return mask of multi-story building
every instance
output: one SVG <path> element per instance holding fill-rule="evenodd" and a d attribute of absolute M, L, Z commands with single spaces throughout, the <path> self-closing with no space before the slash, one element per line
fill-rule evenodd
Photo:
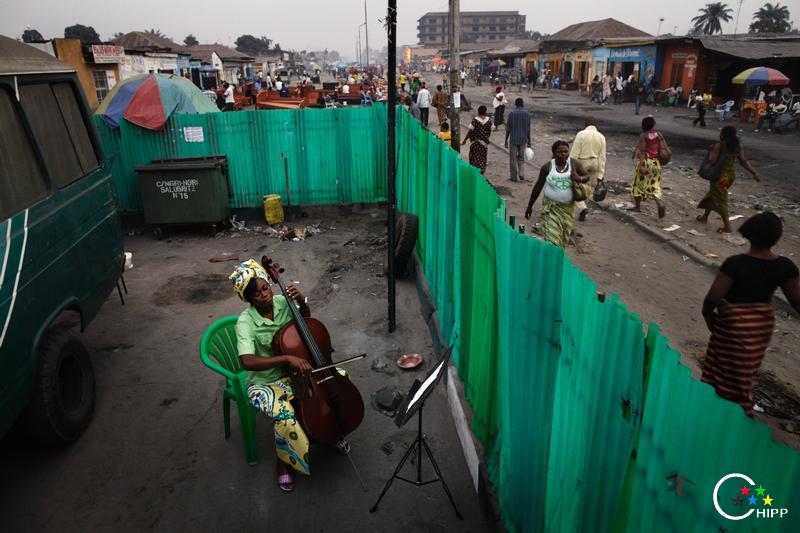
<path fill-rule="evenodd" d="M 526 15 L 522 15 L 517 11 L 472 11 L 470 12 L 461 12 L 461 33 L 467 40 L 481 43 L 485 42 L 489 43 L 508 40 L 519 36 L 525 32 Z M 445 47 L 449 42 L 449 16 L 447 12 L 429 12 L 418 20 L 418 36 L 419 44 L 426 47 Z"/>

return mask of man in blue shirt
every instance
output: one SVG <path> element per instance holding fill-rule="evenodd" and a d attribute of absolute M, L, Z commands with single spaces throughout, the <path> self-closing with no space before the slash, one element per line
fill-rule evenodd
<path fill-rule="evenodd" d="M 515 99 L 515 108 L 508 114 L 507 119 L 505 141 L 504 146 L 509 149 L 510 177 L 511 181 L 524 181 L 524 175 L 525 153 L 526 148 L 531 146 L 531 136 L 530 132 L 531 122 L 531 118 L 528 110 L 524 106 L 524 102 L 522 98 Z"/>

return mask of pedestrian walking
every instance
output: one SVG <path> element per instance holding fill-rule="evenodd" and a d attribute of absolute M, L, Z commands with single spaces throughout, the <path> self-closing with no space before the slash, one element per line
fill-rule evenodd
<path fill-rule="evenodd" d="M 411 113 L 413 117 L 421 122 L 421 115 L 420 110 L 413 98 L 409 95 L 406 95 L 405 101 L 406 109 Z"/>
<path fill-rule="evenodd" d="M 234 111 L 235 107 L 235 103 L 234 90 L 233 86 L 227 82 L 223 82 L 224 92 L 224 111 Z"/>
<path fill-rule="evenodd" d="M 593 188 L 604 179 L 606 160 L 606 137 L 597 130 L 597 122 L 595 118 L 590 117 L 585 120 L 585 128 L 577 134 L 572 146 L 570 157 L 580 162 L 590 180 L 590 184 Z M 585 201 L 575 203 L 579 213 L 578 219 L 584 222 L 588 214 L 588 207 Z"/>
<path fill-rule="evenodd" d="M 442 84 L 436 87 L 437 91 L 433 98 L 433 104 L 437 111 L 438 121 L 440 126 L 445 123 L 447 120 L 450 101 L 449 95 L 443 89 Z"/>
<path fill-rule="evenodd" d="M 602 104 L 606 104 L 611 95 L 611 76 L 606 72 L 603 76 L 602 85 Z"/>
<path fill-rule="evenodd" d="M 706 127 L 705 117 L 706 111 L 706 105 L 704 100 L 702 96 L 698 95 L 695 99 L 696 105 L 696 109 L 698 114 L 697 118 L 693 120 L 693 125 L 695 128 L 698 124 L 702 127 Z"/>
<path fill-rule="evenodd" d="M 631 81 L 632 91 L 634 95 L 634 99 L 635 115 L 639 115 L 640 109 L 644 95 L 644 85 L 640 82 L 636 80 Z"/>
<path fill-rule="evenodd" d="M 533 92 L 539 76 L 538 72 L 535 67 L 531 67 L 527 77 L 528 87 L 528 92 Z"/>
<path fill-rule="evenodd" d="M 417 95 L 416 102 L 420 112 L 421 122 L 426 128 L 428 127 L 430 106 L 432 102 L 432 98 L 430 93 L 427 88 L 426 83 L 422 83 Z"/>
<path fill-rule="evenodd" d="M 745 156 L 743 148 L 736 132 L 736 128 L 732 126 L 724 126 L 720 133 L 720 142 L 716 143 L 710 147 L 708 157 L 709 163 L 714 164 L 722 158 L 721 168 L 718 179 L 709 181 L 709 191 L 697 206 L 705 210 L 703 214 L 697 217 L 698 222 L 706 223 L 711 211 L 718 213 L 722 219 L 723 225 L 717 232 L 728 233 L 732 231 L 730 225 L 728 204 L 729 190 L 735 181 L 736 173 L 736 161 L 738 160 L 742 167 L 752 174 L 755 181 L 760 182 L 761 180 L 759 176 Z"/>
<path fill-rule="evenodd" d="M 487 114 L 487 110 L 486 106 L 482 105 L 478 107 L 478 116 L 473 118 L 469 127 L 469 131 L 462 142 L 464 146 L 468 140 L 471 142 L 469 150 L 469 163 L 480 170 L 481 174 L 484 174 L 486 169 L 488 156 L 488 148 L 492 127 L 492 120 Z"/>
<path fill-rule="evenodd" d="M 654 200 L 658 207 L 658 218 L 664 218 L 666 211 L 666 207 L 662 200 L 662 193 L 660 183 L 662 167 L 658 157 L 658 153 L 662 143 L 666 143 L 663 136 L 655 130 L 655 118 L 647 117 L 642 120 L 642 132 L 639 137 L 639 141 L 634 152 L 634 157 L 636 161 L 631 194 L 635 204 L 633 211 L 641 212 L 641 201 Z"/>
<path fill-rule="evenodd" d="M 467 72 L 465 68 L 462 68 L 460 75 L 461 87 L 463 91 L 464 86 L 465 87 L 467 75 Z"/>
<path fill-rule="evenodd" d="M 783 229 L 781 219 L 772 212 L 763 212 L 752 216 L 738 230 L 750 243 L 749 252 L 730 257 L 724 261 L 703 302 L 703 316 L 711 334 L 702 368 L 701 380 L 713 386 L 718 396 L 739 404 L 749 417 L 753 418 L 753 400 L 752 393 L 754 377 L 761 366 L 775 326 L 774 310 L 771 302 L 775 291 L 779 286 L 794 310 L 800 314 L 800 278 L 798 268 L 790 259 L 775 254 L 772 250 L 781 237 Z"/>
<path fill-rule="evenodd" d="M 407 78 L 404 72 L 401 72 L 398 79 L 398 82 L 400 86 L 401 91 L 405 91 L 405 87 L 407 82 Z"/>
<path fill-rule="evenodd" d="M 618 104 L 622 102 L 623 90 L 623 79 L 621 74 L 618 70 L 614 82 L 613 103 Z"/>
<path fill-rule="evenodd" d="M 495 90 L 495 95 L 493 99 L 494 117 L 494 128 L 498 129 L 499 125 L 504 124 L 504 117 L 507 100 L 505 95 L 502 90 L 503 89 L 501 85 L 496 85 Z"/>
<path fill-rule="evenodd" d="M 544 240 L 562 248 L 568 244 L 573 228 L 575 206 L 573 188 L 573 182 L 580 183 L 586 183 L 589 179 L 579 162 L 569 157 L 570 149 L 569 144 L 564 141 L 556 141 L 552 146 L 553 159 L 540 168 L 539 177 L 532 191 L 527 208 L 524 215 L 526 219 L 531 219 L 533 206 L 540 193 L 544 190 L 540 223 Z"/>
<path fill-rule="evenodd" d="M 515 107 L 508 115 L 504 146 L 509 149 L 510 181 L 524 181 L 525 149 L 531 146 L 531 119 L 530 114 L 524 106 L 524 102 L 522 98 L 515 99 Z"/>

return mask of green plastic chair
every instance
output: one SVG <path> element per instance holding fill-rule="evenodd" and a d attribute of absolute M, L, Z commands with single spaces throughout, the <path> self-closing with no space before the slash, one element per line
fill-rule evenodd
<path fill-rule="evenodd" d="M 252 465 L 258 464 L 259 460 L 255 433 L 256 411 L 251 405 L 247 394 L 246 373 L 240 365 L 237 349 L 237 340 L 235 329 L 238 316 L 228 316 L 218 320 L 208 327 L 203 336 L 200 343 L 200 358 L 204 365 L 225 377 L 226 386 L 223 392 L 223 409 L 224 431 L 226 440 L 230 437 L 230 400 L 236 402 L 245 448 L 248 463 Z"/>

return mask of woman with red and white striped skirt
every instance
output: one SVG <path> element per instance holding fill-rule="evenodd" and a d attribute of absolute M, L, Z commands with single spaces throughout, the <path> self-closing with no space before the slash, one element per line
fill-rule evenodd
<path fill-rule="evenodd" d="M 719 396 L 739 404 L 748 416 L 753 417 L 752 387 L 755 375 L 761 365 L 774 328 L 774 312 L 771 301 L 776 288 L 780 287 L 795 310 L 800 314 L 800 278 L 798 268 L 790 259 L 775 254 L 771 249 L 782 236 L 782 221 L 772 212 L 764 212 L 751 217 L 738 230 L 750 243 L 750 249 L 747 253 L 729 257 L 722 265 L 703 303 L 703 316 L 711 333 L 700 380 L 713 386 Z"/>

